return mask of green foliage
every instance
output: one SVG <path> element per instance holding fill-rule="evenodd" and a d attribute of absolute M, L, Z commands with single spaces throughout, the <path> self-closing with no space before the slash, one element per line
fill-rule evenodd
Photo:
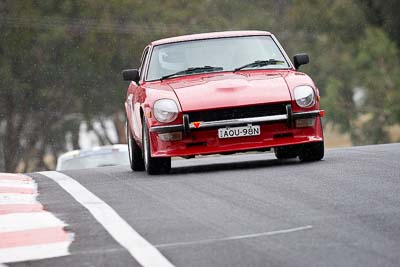
<path fill-rule="evenodd" d="M 155 39 L 188 33 L 247 28 L 260 28 L 273 21 L 266 11 L 275 4 L 257 3 L 248 6 L 239 1 L 183 1 L 179 0 L 137 1 L 112 1 L 106 0 L 90 1 L 70 0 L 30 1 L 26 0 L 16 1 L 7 0 L 0 3 L 0 27 L 2 35 L 0 43 L 0 133 L 2 144 L 2 157 L 7 171 L 13 171 L 22 160 L 25 164 L 25 170 L 43 168 L 42 155 L 51 152 L 56 155 L 65 149 L 65 132 L 74 132 L 75 145 L 80 120 L 94 121 L 123 112 L 123 100 L 127 84 L 121 80 L 121 69 L 138 67 L 141 52 L 145 45 Z M 32 157 L 38 161 L 32 168 L 27 165 Z M 246 16 L 253 13 L 254 17 Z"/>
<path fill-rule="evenodd" d="M 397 103 L 392 101 L 400 94 L 399 87 L 398 78 L 400 74 L 400 67 L 398 59 L 399 52 L 394 42 L 390 40 L 387 34 L 380 29 L 376 28 L 368 28 L 365 32 L 364 38 L 360 41 L 355 63 L 359 68 L 357 75 L 357 82 L 364 91 L 365 97 L 362 107 L 359 110 L 361 114 L 370 114 L 369 119 L 364 121 L 360 127 L 364 133 L 360 138 L 363 143 L 383 143 L 388 141 L 384 127 L 395 122 L 397 117 L 396 110 Z"/>
<path fill-rule="evenodd" d="M 398 0 L 388 0 L 384 1 L 376 0 L 358 0 L 357 2 L 361 9 L 365 12 L 367 20 L 373 25 L 383 29 L 398 46 L 400 46 L 400 15 L 399 17 L 400 10 L 400 6 Z"/>
<path fill-rule="evenodd" d="M 311 64 L 303 69 L 314 78 L 322 95 L 322 105 L 327 111 L 327 120 L 333 122 L 343 132 L 349 132 L 354 144 L 368 144 L 389 142 L 385 127 L 399 121 L 399 109 L 395 103 L 399 98 L 399 87 L 400 65 L 398 59 L 399 53 L 396 45 L 381 28 L 375 28 L 368 24 L 364 11 L 359 6 L 357 2 L 345 0 L 324 1 L 314 0 L 295 2 L 290 9 L 292 31 L 296 33 L 297 40 L 296 48 L 310 51 Z"/>

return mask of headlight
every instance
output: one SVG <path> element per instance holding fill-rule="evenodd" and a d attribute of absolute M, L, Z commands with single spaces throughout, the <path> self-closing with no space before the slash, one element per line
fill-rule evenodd
<path fill-rule="evenodd" d="M 153 108 L 154 110 L 154 115 L 157 121 L 158 121 L 162 123 L 166 123 L 174 121 L 177 118 L 178 114 L 178 109 L 177 105 L 175 101 L 171 99 L 161 99 L 156 101 Z"/>
<path fill-rule="evenodd" d="M 315 96 L 313 88 L 309 86 L 299 86 L 294 89 L 294 95 L 297 105 L 304 108 L 313 106 L 315 103 Z"/>

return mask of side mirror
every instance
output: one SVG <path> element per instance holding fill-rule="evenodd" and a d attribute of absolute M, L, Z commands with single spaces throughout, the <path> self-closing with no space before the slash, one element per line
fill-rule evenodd
<path fill-rule="evenodd" d="M 128 70 L 123 70 L 122 73 L 123 79 L 127 81 L 133 81 L 137 83 L 139 82 L 140 78 L 139 71 L 136 69 L 126 69 Z"/>
<path fill-rule="evenodd" d="M 309 62 L 309 56 L 305 53 L 300 53 L 302 54 L 297 54 L 293 57 L 294 61 L 294 66 L 296 70 L 302 65 L 308 64 Z"/>

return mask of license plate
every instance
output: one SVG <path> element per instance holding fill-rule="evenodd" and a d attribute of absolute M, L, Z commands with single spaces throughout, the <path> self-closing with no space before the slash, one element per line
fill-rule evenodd
<path fill-rule="evenodd" d="M 246 126 L 240 127 L 220 128 L 218 130 L 218 134 L 219 138 L 231 138 L 238 137 L 251 136 L 255 136 L 260 135 L 260 126 L 258 125 L 248 125 Z"/>

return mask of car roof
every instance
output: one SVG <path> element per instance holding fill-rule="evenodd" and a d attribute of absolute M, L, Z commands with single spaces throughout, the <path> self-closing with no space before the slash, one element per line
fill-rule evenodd
<path fill-rule="evenodd" d="M 95 155 L 97 151 L 99 154 L 103 151 L 109 150 L 116 149 L 123 151 L 127 151 L 127 145 L 125 144 L 113 144 L 115 145 L 104 146 L 100 146 L 94 147 L 90 149 L 80 150 L 75 150 L 67 152 L 63 154 L 58 157 L 58 160 L 65 160 L 77 157 L 84 156 L 89 154 L 91 155 Z"/>
<path fill-rule="evenodd" d="M 222 32 L 216 32 L 206 33 L 187 35 L 180 36 L 167 38 L 158 40 L 151 42 L 151 45 L 157 45 L 170 43 L 188 41 L 206 39 L 221 38 L 228 37 L 249 36 L 267 35 L 271 35 L 271 33 L 266 31 L 226 31 Z"/>
<path fill-rule="evenodd" d="M 118 152 L 128 152 L 128 148 L 127 144 L 115 144 L 113 145 L 101 146 L 97 146 L 90 149 L 80 150 L 75 150 L 67 152 L 63 154 L 58 157 L 57 162 L 56 170 L 61 170 L 61 167 L 65 165 L 65 162 L 72 160 L 80 159 L 84 157 L 99 155 Z"/>

